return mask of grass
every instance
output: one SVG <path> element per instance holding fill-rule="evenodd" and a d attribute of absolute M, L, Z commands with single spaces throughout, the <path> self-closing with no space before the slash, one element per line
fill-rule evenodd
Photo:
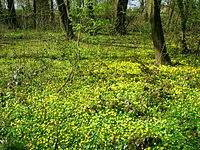
<path fill-rule="evenodd" d="M 8 149 L 110 149 L 176 149 L 195 150 L 199 149 L 199 132 L 200 128 L 199 124 L 200 76 L 200 63 L 198 57 L 178 54 L 174 54 L 169 45 L 168 47 L 174 64 L 173 66 L 154 66 L 154 53 L 151 47 L 151 41 L 147 39 L 144 41 L 142 33 L 138 33 L 121 37 L 119 36 L 108 36 L 102 35 L 91 37 L 83 34 L 80 42 L 67 40 L 62 33 L 27 31 L 21 31 L 15 32 L 9 31 L 1 32 L 0 51 L 0 92 L 1 108 L 0 140 L 4 142 L 4 146 Z"/>

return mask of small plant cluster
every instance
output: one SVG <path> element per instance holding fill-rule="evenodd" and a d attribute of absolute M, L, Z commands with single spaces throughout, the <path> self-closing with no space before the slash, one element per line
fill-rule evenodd
<path fill-rule="evenodd" d="M 200 121 L 199 117 L 200 105 L 200 61 L 193 56 L 179 55 L 173 56 L 173 62 L 180 62 L 173 66 L 153 66 L 153 50 L 147 45 L 148 49 L 143 49 L 145 46 L 138 44 L 141 34 L 135 34 L 135 41 L 131 43 L 130 36 L 118 37 L 103 36 L 89 37 L 83 36 L 78 46 L 76 42 L 67 40 L 59 33 L 45 32 L 41 33 L 27 32 L 13 33 L 5 32 L 2 38 L 0 57 L 0 109 L 1 113 L 0 122 L 0 148 L 9 149 L 27 149 L 31 150 L 40 149 L 104 149 L 151 150 L 180 149 L 195 150 L 199 149 L 199 141 Z"/>

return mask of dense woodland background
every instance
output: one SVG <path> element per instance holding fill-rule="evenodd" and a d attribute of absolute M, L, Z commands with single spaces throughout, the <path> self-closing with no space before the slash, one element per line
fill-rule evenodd
<path fill-rule="evenodd" d="M 0 126 L 0 149 L 6 150 L 39 149 L 98 149 L 157 150 L 173 149 L 194 150 L 200 149 L 199 141 L 200 123 L 200 13 L 200 0 L 194 0 L 72 0 L 0 0 Z"/>

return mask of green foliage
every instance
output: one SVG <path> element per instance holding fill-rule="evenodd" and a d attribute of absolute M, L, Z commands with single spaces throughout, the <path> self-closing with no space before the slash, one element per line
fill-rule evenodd
<path fill-rule="evenodd" d="M 105 2 L 98 3 L 94 1 L 85 1 L 85 2 L 84 6 L 81 7 L 77 6 L 77 3 L 72 3 L 71 11 L 70 14 L 72 18 L 73 22 L 73 26 L 75 30 L 76 31 L 80 31 L 92 34 L 97 34 L 97 33 L 101 34 L 105 34 L 112 33 L 114 26 L 114 22 L 111 21 L 112 17 L 110 8 L 111 8 L 108 1 L 103 1 Z M 93 9 L 91 10 L 87 7 L 91 4 Z"/>
<path fill-rule="evenodd" d="M 1 66 L 0 71 L 0 109 L 1 113 L 0 122 L 0 149 L 3 142 L 4 147 L 8 149 L 155 149 L 187 149 L 195 150 L 199 149 L 198 140 L 200 128 L 199 124 L 200 88 L 199 82 L 200 78 L 200 63 L 194 56 L 178 55 L 174 55 L 173 62 L 179 62 L 179 65 L 171 66 L 162 66 L 156 67 L 153 65 L 154 57 L 154 53 L 150 46 L 146 44 L 145 49 L 139 40 L 143 33 L 138 33 L 121 37 L 101 36 L 90 37 L 84 34 L 79 45 L 77 42 L 65 39 L 63 35 L 59 33 L 45 32 L 41 33 L 35 32 L 16 32 L 14 33 L 10 31 L 3 34 L 1 43 L 0 62 Z"/>

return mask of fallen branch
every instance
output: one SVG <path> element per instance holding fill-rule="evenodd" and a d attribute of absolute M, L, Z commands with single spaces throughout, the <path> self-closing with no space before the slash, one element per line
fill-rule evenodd
<path fill-rule="evenodd" d="M 59 93 L 66 85 L 70 80 L 72 83 L 72 79 L 74 75 L 74 70 L 72 69 L 69 75 L 65 81 L 62 85 L 56 92 Z"/>

